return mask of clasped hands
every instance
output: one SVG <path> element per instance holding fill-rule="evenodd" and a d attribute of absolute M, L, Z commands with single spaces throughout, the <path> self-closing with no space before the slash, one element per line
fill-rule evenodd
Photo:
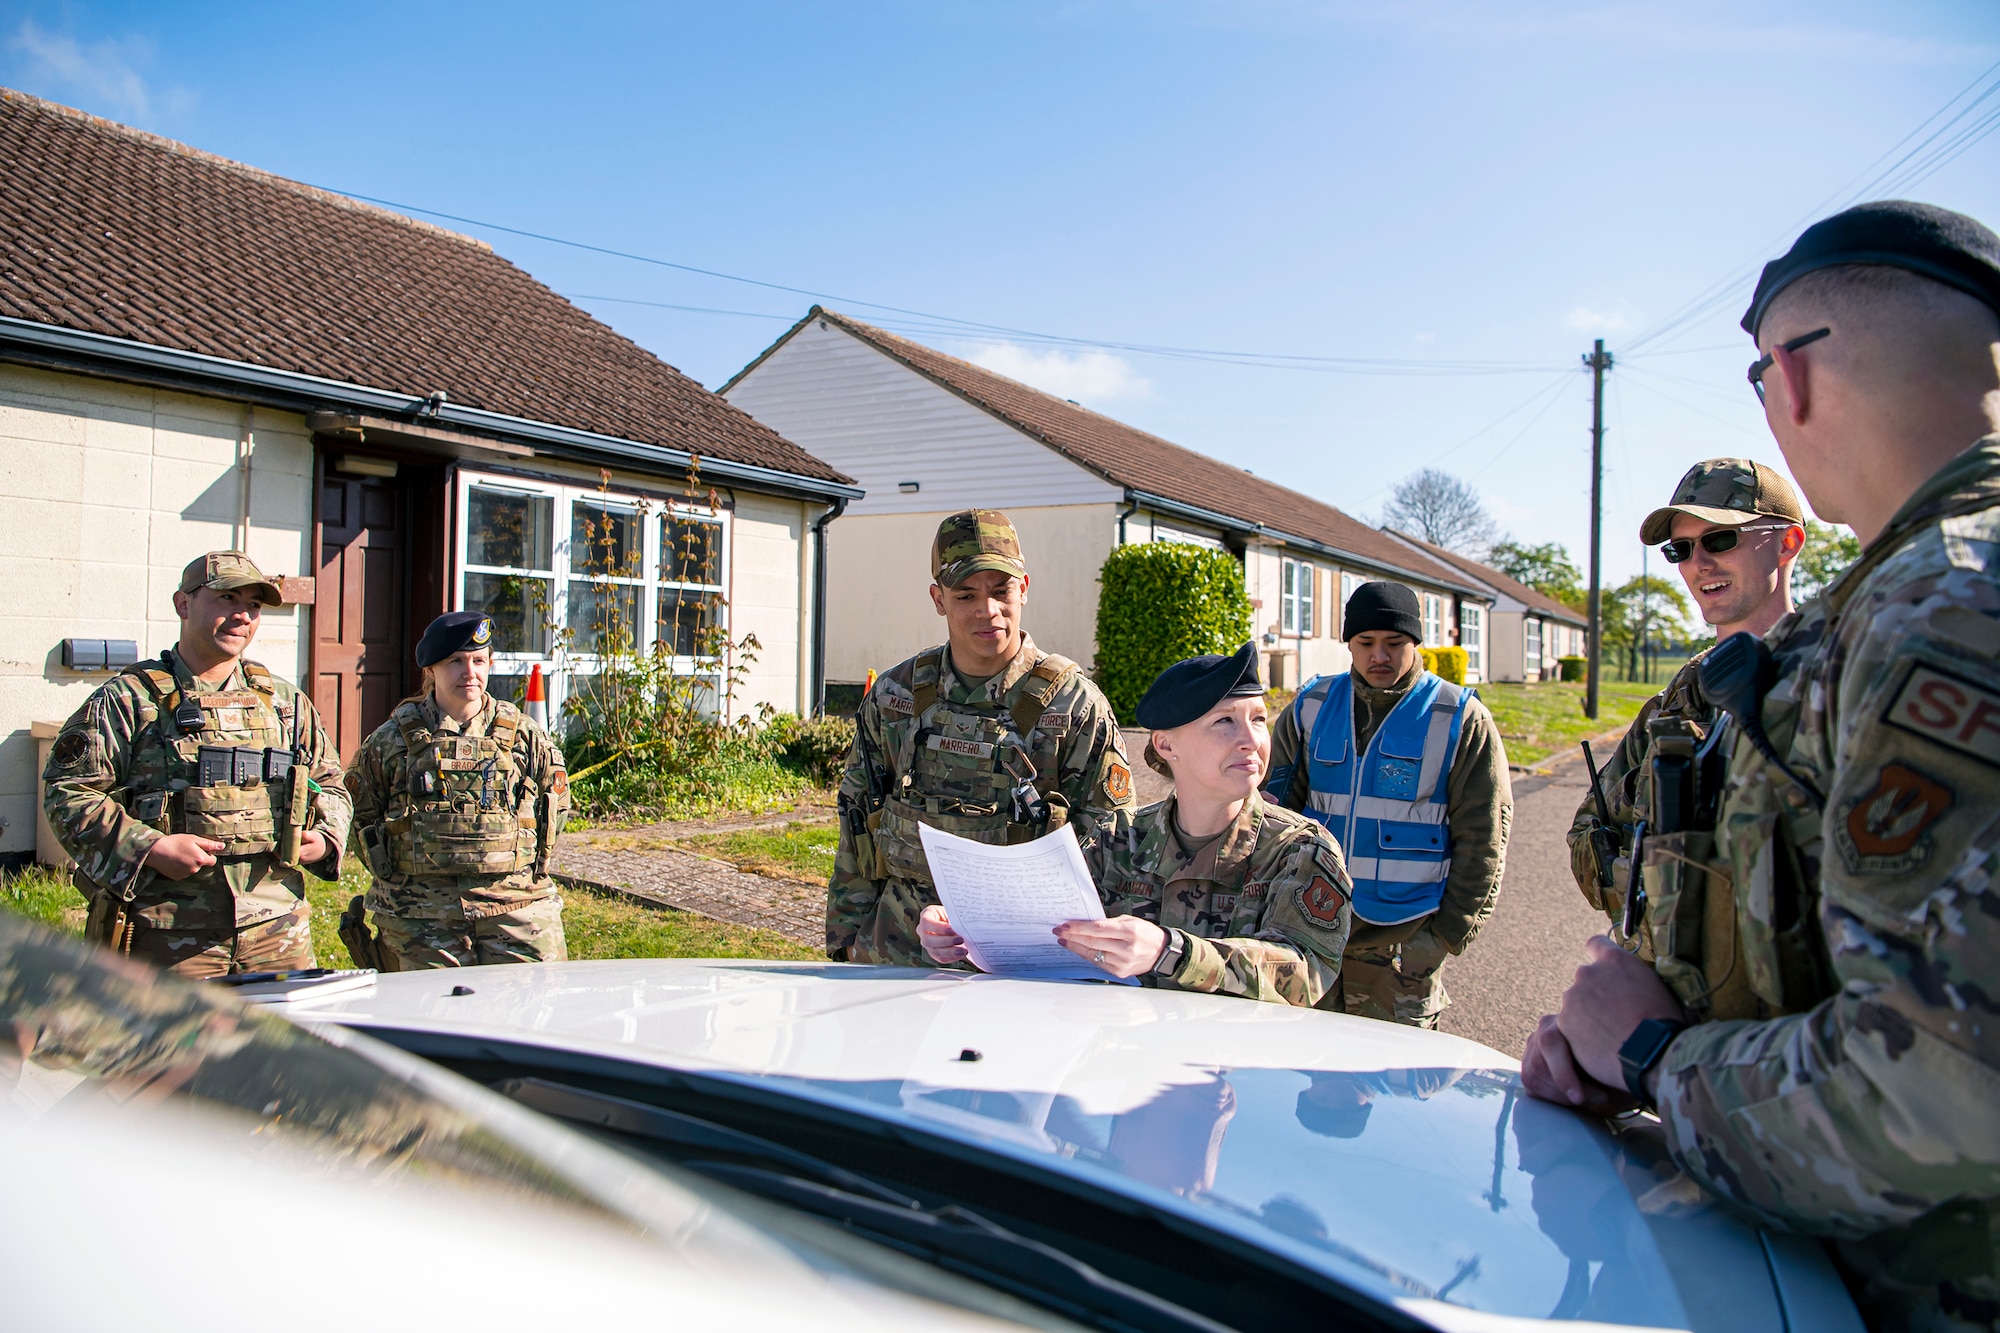
<path fill-rule="evenodd" d="M 1134 977 L 1151 970 L 1167 948 L 1168 936 L 1163 928 L 1142 918 L 1127 915 L 1093 920 L 1072 920 L 1053 927 L 1058 943 L 1117 978 Z M 961 962 L 970 956 L 962 937 L 951 928 L 945 908 L 935 904 L 925 908 L 919 918 L 918 937 L 927 955 L 939 965 Z"/>
<path fill-rule="evenodd" d="M 217 855 L 225 849 L 227 844 L 219 840 L 184 833 L 164 835 L 149 848 L 144 859 L 145 864 L 170 880 L 183 880 L 215 864 Z M 301 865 L 314 865 L 328 854 L 330 845 L 324 835 L 316 830 L 306 830 L 300 836 L 299 860 Z"/>
<path fill-rule="evenodd" d="M 1522 1087 L 1533 1097 L 1607 1117 L 1637 1108 L 1638 1103 L 1625 1086 L 1619 1050 L 1642 1021 L 1655 1018 L 1685 1021 L 1685 1012 L 1653 968 L 1602 935 L 1586 941 L 1587 962 L 1580 966 L 1562 999 L 1559 1014 L 1545 1016 L 1527 1042 L 1521 1065 Z"/>

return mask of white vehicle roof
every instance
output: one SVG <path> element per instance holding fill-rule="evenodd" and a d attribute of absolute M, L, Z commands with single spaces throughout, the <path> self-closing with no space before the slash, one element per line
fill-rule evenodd
<path fill-rule="evenodd" d="M 624 960 L 385 975 L 373 989 L 294 1008 L 301 1020 L 495 1039 L 755 1085 L 969 1146 L 1163 1209 L 1359 1287 L 1445 1328 L 1497 1328 L 1550 1317 L 1610 1325 L 1730 1330 L 1859 1326 L 1831 1268 L 1810 1243 L 1761 1235 L 1731 1216 L 1676 1171 L 1643 1121 L 1619 1131 L 1522 1095 L 1515 1060 L 1469 1040 L 1364 1019 L 1229 998 L 1114 985 L 1020 981 L 947 971 L 733 960 Z"/>

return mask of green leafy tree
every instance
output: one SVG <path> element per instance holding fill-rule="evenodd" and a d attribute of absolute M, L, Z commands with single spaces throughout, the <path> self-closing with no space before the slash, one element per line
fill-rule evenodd
<path fill-rule="evenodd" d="M 1647 645 L 1672 650 L 1687 648 L 1691 653 L 1706 637 L 1694 627 L 1690 602 L 1679 582 L 1656 576 L 1635 576 L 1619 587 L 1605 592 L 1603 599 L 1602 643 L 1607 659 L 1614 662 L 1624 660 L 1628 680 L 1640 676 L 1640 657 Z"/>
<path fill-rule="evenodd" d="M 1096 678 L 1120 720 L 1131 722 L 1141 697 L 1161 670 L 1175 662 L 1204 653 L 1231 653 L 1252 637 L 1252 614 L 1241 564 L 1227 552 L 1184 543 L 1154 542 L 1118 547 L 1101 567 L 1097 633 Z"/>
<path fill-rule="evenodd" d="M 1818 595 L 1859 558 L 1861 549 L 1858 539 L 1850 530 L 1807 519 L 1805 523 L 1805 543 L 1793 566 L 1791 584 L 1794 601 L 1800 604 Z"/>
<path fill-rule="evenodd" d="M 1492 546 L 1488 563 L 1514 579 L 1577 611 L 1587 611 L 1587 596 L 1581 573 L 1563 545 L 1551 542 L 1532 546 L 1516 542 L 1510 538 Z"/>

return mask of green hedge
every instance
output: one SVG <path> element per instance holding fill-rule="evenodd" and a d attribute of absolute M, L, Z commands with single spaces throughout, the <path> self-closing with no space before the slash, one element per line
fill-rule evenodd
<path fill-rule="evenodd" d="M 1468 667 L 1468 653 L 1464 648 L 1456 646 L 1447 646 L 1438 648 L 1421 648 L 1425 667 L 1449 682 L 1460 685 L 1465 684 Z"/>
<path fill-rule="evenodd" d="M 1118 718 L 1130 725 L 1141 697 L 1161 670 L 1185 658 L 1206 653 L 1232 653 L 1252 637 L 1252 614 L 1241 565 L 1227 552 L 1183 543 L 1155 542 L 1118 547 L 1100 569 L 1100 599 L 1097 618 L 1096 678 Z"/>
<path fill-rule="evenodd" d="M 1565 682 L 1583 682 L 1587 680 L 1588 659 L 1583 656 L 1565 656 L 1558 659 L 1559 679 Z"/>

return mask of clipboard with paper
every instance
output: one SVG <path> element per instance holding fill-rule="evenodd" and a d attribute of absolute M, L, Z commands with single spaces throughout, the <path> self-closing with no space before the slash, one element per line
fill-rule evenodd
<path fill-rule="evenodd" d="M 983 971 L 1003 977 L 1121 981 L 1059 944 L 1052 931 L 1065 921 L 1104 919 L 1102 904 L 1071 827 L 1066 824 L 1035 841 L 1005 846 L 989 845 L 921 825 L 920 835 L 934 882 L 954 930 L 966 943 L 971 961 Z"/>

